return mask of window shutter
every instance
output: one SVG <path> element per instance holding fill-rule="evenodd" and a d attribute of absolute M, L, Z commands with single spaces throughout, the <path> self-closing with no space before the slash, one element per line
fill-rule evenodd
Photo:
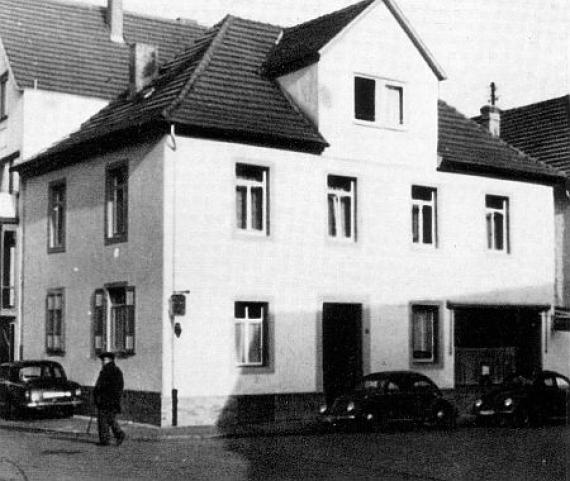
<path fill-rule="evenodd" d="M 125 338 L 124 346 L 126 353 L 130 354 L 134 354 L 135 340 L 135 287 L 126 287 L 126 315 Z"/>
<path fill-rule="evenodd" d="M 94 295 L 93 318 L 93 344 L 94 352 L 96 356 L 105 351 L 106 349 L 106 297 L 104 289 L 97 289 Z"/>

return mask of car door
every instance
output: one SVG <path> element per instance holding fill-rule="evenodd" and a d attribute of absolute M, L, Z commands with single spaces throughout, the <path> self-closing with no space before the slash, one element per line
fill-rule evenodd
<path fill-rule="evenodd" d="M 532 402 L 538 404 L 544 418 L 549 418 L 556 417 L 560 409 L 558 406 L 561 402 L 560 397 L 560 392 L 557 386 L 555 374 L 545 374 L 538 385 L 539 389 L 537 396 Z"/>
<path fill-rule="evenodd" d="M 431 414 L 431 410 L 438 395 L 438 391 L 433 383 L 426 379 L 417 377 L 413 380 L 412 384 L 413 406 L 415 419 L 422 420 L 429 418 Z"/>
<path fill-rule="evenodd" d="M 8 366 L 0 366 L 0 407 L 4 407 L 6 402 L 7 392 L 7 386 L 9 370 Z"/>

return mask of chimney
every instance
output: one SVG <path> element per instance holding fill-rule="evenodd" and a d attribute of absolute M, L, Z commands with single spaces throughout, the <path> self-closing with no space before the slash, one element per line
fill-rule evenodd
<path fill-rule="evenodd" d="M 494 105 L 485 105 L 480 109 L 481 115 L 480 120 L 480 124 L 488 130 L 493 136 L 498 137 L 500 136 L 500 130 L 501 110 Z"/>
<path fill-rule="evenodd" d="M 111 41 L 119 43 L 124 43 L 123 32 L 123 4 L 122 0 L 108 0 L 107 5 L 107 24 L 110 30 L 110 35 Z"/>
<path fill-rule="evenodd" d="M 155 77 L 158 71 L 158 46 L 141 43 L 130 44 L 130 91 L 133 96 L 150 84 Z"/>
<path fill-rule="evenodd" d="M 483 106 L 480 110 L 481 115 L 480 120 L 480 124 L 488 130 L 494 137 L 500 137 L 500 132 L 501 110 L 496 105 L 498 98 L 496 94 L 497 88 L 495 82 L 490 82 L 490 105 Z"/>

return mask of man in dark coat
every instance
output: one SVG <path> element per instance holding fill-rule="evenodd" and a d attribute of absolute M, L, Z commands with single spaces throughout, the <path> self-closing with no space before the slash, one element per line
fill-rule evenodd
<path fill-rule="evenodd" d="M 110 352 L 104 352 L 98 356 L 102 362 L 102 368 L 99 374 L 94 390 L 94 400 L 95 404 L 98 409 L 98 419 L 99 445 L 110 445 L 110 437 L 109 428 L 111 429 L 116 440 L 117 447 L 125 440 L 125 434 L 120 427 L 116 419 L 117 414 L 121 412 L 121 400 L 124 384 L 122 371 L 117 367 L 114 361 L 115 355 Z"/>

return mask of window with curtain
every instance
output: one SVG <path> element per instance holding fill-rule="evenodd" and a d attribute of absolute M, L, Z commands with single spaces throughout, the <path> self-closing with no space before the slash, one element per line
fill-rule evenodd
<path fill-rule="evenodd" d="M 329 236 L 334 238 L 354 241 L 356 238 L 356 179 L 353 178 L 329 175 L 327 179 L 328 230 Z"/>

